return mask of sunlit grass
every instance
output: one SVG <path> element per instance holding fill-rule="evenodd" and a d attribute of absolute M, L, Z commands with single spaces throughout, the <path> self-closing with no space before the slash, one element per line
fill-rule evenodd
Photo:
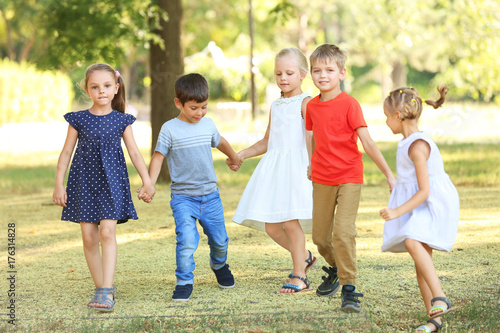
<path fill-rule="evenodd" d="M 10 160 L 0 156 L 0 209 L 3 223 L 16 223 L 17 298 L 17 331 L 78 332 L 285 332 L 298 331 L 321 332 L 407 332 L 425 322 L 425 313 L 416 282 L 413 264 L 408 254 L 381 253 L 383 222 L 378 215 L 378 210 L 387 204 L 389 193 L 380 172 L 366 160 L 365 175 L 368 185 L 363 188 L 357 224 L 358 286 L 365 296 L 362 300 L 363 313 L 356 315 L 341 313 L 339 293 L 331 298 L 318 298 L 313 291 L 281 296 L 278 291 L 291 268 L 290 256 L 272 241 L 265 233 L 236 225 L 231 220 L 246 183 L 259 159 L 248 159 L 237 174 L 225 167 L 223 155 L 213 151 L 230 242 L 228 262 L 238 284 L 231 290 L 220 290 L 209 267 L 207 239 L 200 229 L 201 240 L 196 254 L 195 287 L 191 301 L 183 304 L 172 303 L 171 297 L 175 282 L 175 231 L 169 203 L 170 193 L 168 185 L 157 185 L 157 194 L 151 205 L 134 200 L 140 219 L 116 227 L 119 253 L 115 283 L 118 289 L 116 310 L 110 314 L 98 314 L 85 308 L 94 288 L 83 254 L 79 224 L 60 221 L 61 208 L 52 204 L 51 197 L 58 152 L 49 157 L 41 153 L 31 154 Z M 461 202 L 460 225 L 455 246 L 450 253 L 435 253 L 435 263 L 446 294 L 459 309 L 445 320 L 447 332 L 496 332 L 500 330 L 499 313 L 500 239 L 500 187 L 498 181 L 484 183 L 473 175 L 489 174 L 498 175 L 499 154 L 492 145 L 440 145 L 450 177 L 458 186 Z M 318 264 L 307 274 L 315 289 L 321 281 L 323 260 L 319 256 L 309 234 L 306 238 L 308 248 L 318 256 Z M 389 161 L 394 154 L 395 143 L 381 143 L 381 148 Z M 128 166 L 133 190 L 140 185 L 140 179 L 132 166 Z M 8 300 L 5 291 L 0 296 L 0 306 L 6 308 Z M 459 161 L 472 170 L 462 173 Z M 2 320 L 0 330 L 11 326 Z M 4 264 L 7 260 L 5 250 L 0 258 Z M 149 152 L 143 151 L 144 158 L 149 162 Z M 12 183 L 5 172 L 16 179 Z"/>

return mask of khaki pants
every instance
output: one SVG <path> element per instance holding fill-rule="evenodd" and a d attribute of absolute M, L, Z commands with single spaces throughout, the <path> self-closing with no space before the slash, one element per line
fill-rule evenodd
<path fill-rule="evenodd" d="M 361 184 L 351 183 L 336 185 L 325 185 L 313 182 L 313 226 L 312 235 L 314 244 L 317 246 L 319 252 L 330 266 L 337 267 L 339 282 L 341 285 L 348 284 L 356 285 L 356 277 L 357 273 L 356 266 L 356 229 L 355 222 L 359 205 L 361 189 Z"/>

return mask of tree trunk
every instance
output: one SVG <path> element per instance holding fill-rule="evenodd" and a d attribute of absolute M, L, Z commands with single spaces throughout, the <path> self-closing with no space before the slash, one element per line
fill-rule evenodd
<path fill-rule="evenodd" d="M 392 65 L 392 70 L 391 77 L 393 84 L 393 89 L 396 89 L 400 87 L 404 87 L 407 86 L 407 71 L 408 73 L 407 67 L 398 60 L 399 61 L 394 61 Z"/>
<path fill-rule="evenodd" d="M 4 10 L 0 10 L 2 17 L 4 21 L 6 32 L 8 51 L 8 56 L 9 60 L 14 61 L 16 61 L 16 57 L 13 40 L 12 39 L 12 35 L 10 27 L 10 23 L 6 15 Z"/>
<path fill-rule="evenodd" d="M 183 55 L 181 40 L 182 0 L 157 0 L 158 6 L 168 13 L 168 21 L 160 20 L 161 29 L 155 30 L 154 33 L 158 35 L 164 41 L 164 45 L 160 45 L 152 43 L 150 50 L 151 104 L 151 114 L 152 142 L 151 151 L 154 152 L 161 127 L 167 121 L 177 116 L 178 112 L 174 104 L 175 93 L 174 88 L 175 81 L 179 75 L 183 74 L 184 70 Z M 170 176 L 167 165 L 165 160 L 157 182 L 170 182 Z"/>

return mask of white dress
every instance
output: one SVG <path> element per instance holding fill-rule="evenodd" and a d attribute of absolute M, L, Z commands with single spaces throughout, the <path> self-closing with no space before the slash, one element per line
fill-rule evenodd
<path fill-rule="evenodd" d="M 454 243 L 458 228 L 459 214 L 459 197 L 455 187 L 444 170 L 443 161 L 437 146 L 426 132 L 417 132 L 402 140 L 398 143 L 397 158 L 397 180 L 396 185 L 391 194 L 388 207 L 395 208 L 407 202 L 418 190 L 418 186 L 414 164 L 408 155 L 411 144 L 417 140 L 425 140 L 429 145 L 431 150 L 427 163 L 430 186 L 430 195 L 425 202 L 413 210 L 396 219 L 385 222 L 383 237 L 382 252 L 407 252 L 403 241 L 407 238 L 413 239 L 429 245 L 433 249 L 449 252 Z"/>
<path fill-rule="evenodd" d="M 305 126 L 301 111 L 302 100 L 311 95 L 304 93 L 288 98 L 279 98 L 271 104 L 271 124 L 267 151 L 264 155 L 254 171 L 246 187 L 236 210 L 233 221 L 239 224 L 265 231 L 265 223 L 276 223 L 298 219 L 304 232 L 310 233 L 312 229 L 312 183 L 307 177 L 307 168 L 309 164 L 305 138 Z"/>

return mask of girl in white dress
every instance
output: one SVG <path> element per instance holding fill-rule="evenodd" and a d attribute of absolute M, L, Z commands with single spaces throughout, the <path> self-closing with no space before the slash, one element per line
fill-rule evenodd
<path fill-rule="evenodd" d="M 232 220 L 239 224 L 263 230 L 278 244 L 291 253 L 293 264 L 293 270 L 287 282 L 281 289 L 280 293 L 295 293 L 309 288 L 306 272 L 315 263 L 316 258 L 306 249 L 304 231 L 312 232 L 312 185 L 307 176 L 307 168 L 310 160 L 306 145 L 311 143 L 311 134 L 305 131 L 305 115 L 307 102 L 311 99 L 310 95 L 301 91 L 302 80 L 306 77 L 308 70 L 307 60 L 301 51 L 295 48 L 288 48 L 280 51 L 275 57 L 275 77 L 282 96 L 272 103 L 269 123 L 264 138 L 253 145 L 239 152 L 240 158 L 245 159 L 264 154 L 247 185 Z M 239 167 L 230 166 L 235 172 Z"/>
<path fill-rule="evenodd" d="M 397 89 L 391 92 L 384 102 L 384 112 L 387 118 L 387 124 L 394 134 L 401 134 L 405 137 L 398 143 L 397 158 L 397 183 L 391 194 L 388 206 L 380 211 L 380 215 L 386 220 L 384 228 L 382 251 L 397 252 L 409 252 L 415 263 L 417 280 L 429 318 L 426 325 L 419 326 L 414 332 L 436 332 L 443 326 L 440 316 L 454 309 L 444 294 L 433 263 L 432 250 L 449 251 L 454 243 L 458 228 L 459 212 L 459 199 L 457 191 L 445 171 L 439 150 L 428 134 L 419 131 L 417 123 L 422 111 L 422 101 L 417 91 L 411 87 Z M 448 89 L 444 86 L 438 88 L 441 98 L 437 101 L 424 101 L 436 109 L 443 104 Z"/>

